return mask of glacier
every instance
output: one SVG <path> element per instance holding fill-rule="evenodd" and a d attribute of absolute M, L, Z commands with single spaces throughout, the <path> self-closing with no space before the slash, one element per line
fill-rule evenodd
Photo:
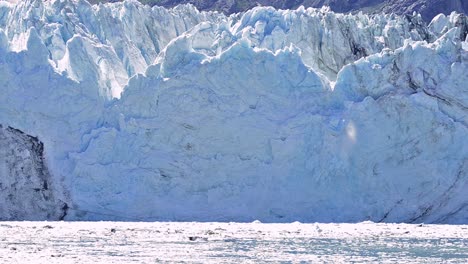
<path fill-rule="evenodd" d="M 228 16 L 215 12 L 200 12 L 191 5 L 181 5 L 171 9 L 144 6 L 136 1 L 91 5 L 83 0 L 25 0 L 14 4 L 0 0 L 0 125 L 0 187 L 22 177 L 40 177 L 32 182 L 21 181 L 1 191 L 37 204 L 25 208 L 26 212 L 16 213 L 18 219 L 223 221 L 308 222 L 355 222 L 359 221 L 396 222 L 468 223 L 468 19 L 464 14 L 437 15 L 428 26 L 417 13 L 412 16 L 345 14 L 332 13 L 329 8 L 285 10 L 263 7 Z M 16 199 L 1 201 L 0 219 L 8 219 L 21 207 Z M 40 157 L 26 158 L 23 153 L 11 162 L 13 152 L 34 153 L 26 148 L 39 142 L 43 147 Z M 52 198 L 37 198 L 38 192 L 29 191 L 45 177 L 52 188 L 38 193 Z M 34 167 L 21 176 L 20 166 Z M 33 143 L 15 142 L 35 138 Z M 47 208 L 48 214 L 36 208 Z"/>

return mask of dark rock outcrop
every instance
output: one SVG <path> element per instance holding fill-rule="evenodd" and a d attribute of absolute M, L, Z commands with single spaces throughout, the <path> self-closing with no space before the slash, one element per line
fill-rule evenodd
<path fill-rule="evenodd" d="M 61 200 L 61 194 L 59 191 L 58 184 L 54 182 L 50 174 L 45 161 L 44 146 L 42 142 L 36 137 L 31 136 L 17 129 L 0 125 L 0 220 L 63 220 L 67 214 L 68 204 Z"/>

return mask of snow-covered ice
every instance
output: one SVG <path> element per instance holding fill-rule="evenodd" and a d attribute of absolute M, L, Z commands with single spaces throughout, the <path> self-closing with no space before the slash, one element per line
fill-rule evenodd
<path fill-rule="evenodd" d="M 437 16 L 428 27 L 418 15 L 401 17 L 393 15 L 343 15 L 320 9 L 277 10 L 264 7 L 227 17 L 218 13 L 200 12 L 188 4 L 170 9 L 144 6 L 135 1 L 93 6 L 82 0 L 27 0 L 12 4 L 0 0 L 0 124 L 36 138 L 43 144 L 43 159 L 60 204 L 66 203 L 66 212 L 56 213 L 70 220 L 133 220 L 250 221 L 257 219 L 268 222 L 313 221 L 329 222 L 344 221 L 468 223 L 468 70 L 467 19 L 464 15 Z M 14 177 L 11 171 L 22 167 L 21 160 L 13 164 L 0 161 L 2 178 Z M 14 204 L 8 200 L 1 203 L 0 218 L 5 219 Z M 40 202 L 26 191 L 16 191 L 15 195 Z M 43 215 L 32 215 L 33 219 L 44 219 Z"/>
<path fill-rule="evenodd" d="M 152 223 L 84 222 L 2 222 L 0 226 L 0 262 L 5 263 L 176 263 L 184 262 L 195 263 L 276 263 L 280 262 L 329 263 L 465 263 L 468 258 L 468 226 L 452 225 L 424 225 L 359 223 L 355 224 L 309 224 L 293 223 L 289 224 L 235 223 L 194 223 L 158 222 Z"/>

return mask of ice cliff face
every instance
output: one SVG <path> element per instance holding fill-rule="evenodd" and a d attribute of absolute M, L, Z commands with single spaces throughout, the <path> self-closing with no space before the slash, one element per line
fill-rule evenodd
<path fill-rule="evenodd" d="M 168 220 L 303 221 L 363 221 L 468 223 L 468 139 L 468 87 L 467 18 L 463 15 L 438 16 L 427 26 L 419 17 L 340 15 L 325 9 L 303 9 L 280 11 L 270 8 L 258 8 L 229 17 L 216 13 L 199 12 L 191 6 L 180 6 L 171 10 L 143 6 L 135 1 L 93 6 L 84 1 L 59 0 L 43 2 L 35 0 L 16 4 L 0 3 L 0 123 L 39 137 L 47 154 L 46 164 L 52 181 L 60 183 L 71 200 L 66 219 Z M 2 172 L 2 179 L 18 176 Z"/>

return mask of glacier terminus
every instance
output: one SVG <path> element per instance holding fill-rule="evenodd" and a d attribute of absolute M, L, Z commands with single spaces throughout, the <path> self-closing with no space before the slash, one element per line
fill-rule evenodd
<path fill-rule="evenodd" d="M 134 0 L 94 5 L 82 0 L 27 0 L 12 3 L 0 0 L 0 220 L 15 220 L 237 221 L 288 222 L 357 222 L 362 221 L 387 222 L 468 224 L 468 18 L 463 14 L 438 15 L 428 24 L 418 14 L 401 16 L 390 14 L 338 14 L 325 7 L 320 9 L 299 7 L 295 10 L 278 10 L 271 7 L 259 7 L 229 16 L 216 12 L 201 12 L 191 5 L 180 5 L 171 9 L 145 6 Z"/>

